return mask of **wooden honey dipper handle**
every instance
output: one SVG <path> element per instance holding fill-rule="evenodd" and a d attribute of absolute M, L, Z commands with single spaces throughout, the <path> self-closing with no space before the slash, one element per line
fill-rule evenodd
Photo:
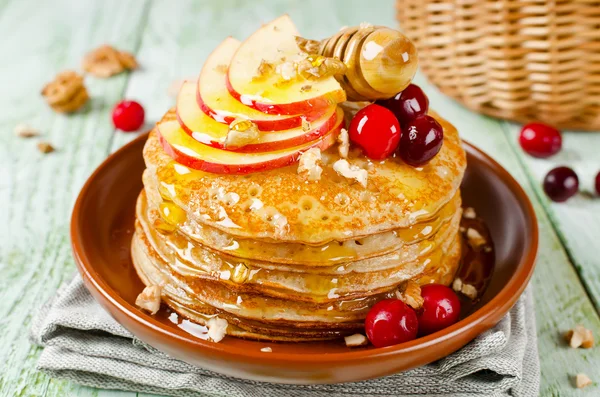
<path fill-rule="evenodd" d="M 349 100 L 356 101 L 372 101 L 391 97 L 405 89 L 410 83 L 416 72 L 418 63 L 417 52 L 413 43 L 397 30 L 379 26 L 347 27 L 329 38 L 320 41 L 310 40 L 298 37 L 297 42 L 300 49 L 305 52 L 340 59 L 347 67 L 346 74 L 335 76 L 346 91 Z"/>

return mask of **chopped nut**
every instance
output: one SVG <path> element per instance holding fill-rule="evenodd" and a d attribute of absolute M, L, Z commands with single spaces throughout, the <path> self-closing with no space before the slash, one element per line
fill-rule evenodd
<path fill-rule="evenodd" d="M 33 128 L 29 125 L 24 123 L 20 123 L 15 127 L 14 131 L 16 136 L 23 138 L 29 138 L 39 136 L 39 131 Z"/>
<path fill-rule="evenodd" d="M 346 346 L 351 347 L 363 346 L 368 344 L 368 340 L 365 335 L 359 334 L 357 334 L 359 333 L 344 337 L 345 342 Z"/>
<path fill-rule="evenodd" d="M 308 92 L 312 90 L 312 85 L 305 85 L 300 88 L 301 93 L 302 92 Z"/>
<path fill-rule="evenodd" d="M 224 142 L 225 148 L 239 148 L 245 146 L 258 140 L 260 136 L 260 133 L 256 124 L 249 120 L 241 119 L 236 119 L 230 124 L 228 133 Z"/>
<path fill-rule="evenodd" d="M 271 74 L 275 71 L 275 68 L 273 64 L 266 61 L 266 60 L 262 59 L 257 71 L 257 77 L 265 77 Z"/>
<path fill-rule="evenodd" d="M 481 247 L 486 244 L 486 241 L 484 237 L 476 230 L 472 228 L 467 228 L 466 234 L 467 238 L 469 244 L 472 248 L 477 249 Z"/>
<path fill-rule="evenodd" d="M 338 150 L 340 157 L 341 157 L 345 159 L 348 157 L 349 151 L 349 136 L 348 131 L 344 128 L 342 128 L 338 137 L 337 140 L 339 143 Z"/>
<path fill-rule="evenodd" d="M 301 51 L 306 53 L 311 54 L 319 53 L 320 51 L 321 42 L 314 40 L 307 39 L 297 36 L 295 37 L 296 43 Z"/>
<path fill-rule="evenodd" d="M 55 149 L 50 143 L 41 141 L 37 145 L 37 147 L 40 152 L 45 154 L 50 153 L 55 151 Z"/>
<path fill-rule="evenodd" d="M 287 81 L 291 80 L 297 76 L 297 71 L 295 63 L 290 61 L 286 61 L 276 66 L 276 73 L 278 73 L 283 79 L 283 80 Z"/>
<path fill-rule="evenodd" d="M 272 348 L 270 347 L 263 347 L 265 348 L 261 348 L 260 351 L 263 352 L 268 352 L 268 353 L 272 352 Z"/>
<path fill-rule="evenodd" d="M 406 304 L 416 310 L 420 309 L 422 307 L 424 300 L 421 295 L 421 289 L 419 285 L 413 280 L 408 280 L 404 285 L 402 291 L 396 291 L 397 298 L 401 300 Z"/>
<path fill-rule="evenodd" d="M 584 348 L 592 348 L 594 345 L 594 337 L 592 331 L 586 328 L 582 325 L 577 325 L 576 327 L 568 331 L 565 335 L 565 339 L 569 344 L 570 347 L 575 348 L 583 347 Z"/>
<path fill-rule="evenodd" d="M 302 130 L 305 132 L 306 132 L 310 131 L 311 127 L 311 123 L 303 116 L 304 117 L 301 117 L 302 126 Z"/>
<path fill-rule="evenodd" d="M 313 54 L 299 62 L 297 66 L 297 73 L 307 79 L 318 79 L 336 75 L 343 75 L 346 71 L 346 65 L 340 60 L 336 58 L 326 57 L 319 55 L 315 55 Z"/>
<path fill-rule="evenodd" d="M 453 281 L 452 288 L 455 292 L 461 293 L 467 297 L 472 300 L 476 299 L 478 295 L 478 291 L 477 290 L 473 285 L 465 283 L 459 278 L 457 278 Z"/>
<path fill-rule="evenodd" d="M 320 165 L 322 163 L 322 159 L 321 150 L 317 148 L 312 148 L 302 153 L 299 159 L 299 163 L 297 172 L 301 175 L 305 176 L 308 181 L 316 181 L 320 180 L 323 169 Z"/>
<path fill-rule="evenodd" d="M 467 207 L 469 208 L 465 208 L 463 213 L 463 217 L 467 219 L 474 219 L 476 218 L 476 214 L 475 210 L 471 207 Z"/>
<path fill-rule="evenodd" d="M 135 58 L 131 53 L 119 51 L 108 45 L 103 45 L 88 53 L 84 58 L 82 64 L 83 69 L 94 76 L 102 78 L 106 78 L 120 73 L 126 70 L 132 70 L 137 68 L 138 64 Z"/>
<path fill-rule="evenodd" d="M 221 65 L 217 65 L 215 68 L 216 71 L 223 74 L 227 73 L 228 69 L 228 66 L 224 64 L 219 64 Z"/>
<path fill-rule="evenodd" d="M 45 85 L 41 93 L 49 105 L 57 112 L 71 113 L 81 108 L 88 101 L 89 97 L 86 89 L 83 83 L 83 77 L 73 71 L 65 71 L 58 74 L 53 81 Z"/>
<path fill-rule="evenodd" d="M 355 165 L 350 165 L 346 159 L 340 159 L 333 164 L 333 168 L 339 175 L 344 177 L 348 179 L 353 179 L 366 188 L 367 184 L 368 176 L 367 170 L 361 168 Z"/>
<path fill-rule="evenodd" d="M 361 22 L 359 25 L 359 29 L 368 29 L 373 27 L 374 26 L 370 23 L 366 22 Z"/>
<path fill-rule="evenodd" d="M 580 389 L 588 386 L 592 384 L 592 380 L 585 374 L 581 373 L 575 376 L 574 380 L 576 388 Z"/>
<path fill-rule="evenodd" d="M 207 324 L 208 330 L 208 337 L 214 342 L 219 342 L 225 337 L 228 324 L 227 320 L 218 317 L 214 317 L 209 320 Z"/>
<path fill-rule="evenodd" d="M 144 288 L 144 289 L 137 297 L 135 302 L 136 306 L 149 312 L 153 315 L 157 313 L 160 308 L 161 298 L 161 287 L 157 285 L 152 285 Z"/>

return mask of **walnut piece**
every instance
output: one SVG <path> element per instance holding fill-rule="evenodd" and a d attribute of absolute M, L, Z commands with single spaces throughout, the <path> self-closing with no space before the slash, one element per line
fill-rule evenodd
<path fill-rule="evenodd" d="M 346 346 L 351 347 L 363 346 L 368 344 L 368 340 L 365 335 L 359 334 L 357 334 L 359 333 L 344 337 L 345 342 Z"/>
<path fill-rule="evenodd" d="M 469 298 L 469 299 L 474 300 L 476 299 L 478 295 L 478 291 L 477 290 L 473 285 L 465 283 L 459 278 L 457 278 L 453 281 L 452 288 L 454 291 L 462 294 Z"/>
<path fill-rule="evenodd" d="M 305 116 L 302 116 L 301 119 L 301 124 L 303 132 L 309 132 L 311 129 L 311 123 L 307 120 Z"/>
<path fill-rule="evenodd" d="M 121 73 L 126 70 L 133 70 L 138 68 L 138 64 L 134 56 L 130 53 L 116 50 L 114 47 L 107 45 L 103 45 L 85 55 L 82 63 L 82 67 L 84 71 L 91 74 L 96 77 L 105 78 Z"/>
<path fill-rule="evenodd" d="M 157 313 L 160 308 L 161 300 L 161 287 L 157 285 L 152 285 L 144 288 L 144 289 L 138 296 L 135 303 L 138 307 L 145 310 L 149 312 L 153 315 Z"/>
<path fill-rule="evenodd" d="M 350 142 L 349 141 L 349 136 L 348 131 L 344 128 L 342 128 L 339 135 L 338 136 L 337 140 L 339 144 L 338 149 L 339 154 L 341 158 L 347 159 L 348 158 Z"/>
<path fill-rule="evenodd" d="M 486 241 L 484 237 L 476 230 L 472 228 L 467 228 L 466 234 L 467 238 L 467 240 L 470 246 L 475 249 L 479 249 L 480 248 L 486 244 Z"/>
<path fill-rule="evenodd" d="M 342 61 L 336 58 L 329 57 L 325 57 L 321 55 L 310 55 L 298 63 L 297 68 L 297 73 L 307 79 L 313 79 L 311 80 L 319 79 L 336 75 L 341 75 L 345 74 L 347 67 Z"/>
<path fill-rule="evenodd" d="M 29 138 L 36 137 L 40 135 L 39 131 L 35 129 L 29 125 L 24 123 L 21 123 L 16 126 L 15 127 L 14 131 L 16 136 L 23 138 Z"/>
<path fill-rule="evenodd" d="M 404 285 L 401 291 L 396 291 L 397 298 L 401 300 L 406 304 L 416 310 L 418 310 L 423 306 L 424 300 L 421 295 L 421 289 L 418 283 L 412 280 L 408 280 Z"/>
<path fill-rule="evenodd" d="M 261 61 L 257 70 L 257 75 L 254 77 L 261 78 L 268 76 L 274 72 L 275 70 L 275 66 L 271 63 L 263 59 L 261 59 Z"/>
<path fill-rule="evenodd" d="M 320 180 L 323 170 L 320 164 L 322 164 L 322 156 L 320 148 L 312 148 L 302 153 L 299 159 L 298 170 L 297 169 L 298 174 L 305 177 L 309 181 L 316 181 Z"/>
<path fill-rule="evenodd" d="M 55 149 L 50 143 L 42 141 L 37 144 L 37 147 L 40 152 L 44 154 L 47 154 L 55 151 Z"/>
<path fill-rule="evenodd" d="M 207 324 L 208 330 L 208 337 L 214 342 L 219 342 L 225 337 L 228 324 L 227 320 L 218 317 L 214 317 L 209 320 Z"/>
<path fill-rule="evenodd" d="M 469 208 L 465 208 L 463 212 L 463 217 L 467 219 L 474 219 L 476 218 L 476 214 L 475 210 L 471 207 L 467 207 Z"/>
<path fill-rule="evenodd" d="M 297 75 L 297 67 L 295 63 L 290 61 L 286 61 L 282 63 L 277 65 L 275 69 L 276 73 L 280 75 L 281 76 L 283 80 L 288 81 L 294 79 Z"/>
<path fill-rule="evenodd" d="M 300 89 L 301 92 L 310 92 L 312 89 L 312 85 L 303 85 Z"/>
<path fill-rule="evenodd" d="M 87 91 L 83 83 L 83 77 L 73 71 L 65 71 L 58 74 L 53 81 L 45 85 L 41 93 L 47 102 L 55 111 L 63 113 L 70 113 L 76 111 L 86 104 L 89 98 Z"/>
<path fill-rule="evenodd" d="M 312 54 L 319 53 L 320 51 L 321 42 L 314 40 L 307 39 L 297 36 L 296 35 L 295 40 L 297 45 L 301 51 L 306 53 L 308 54 Z"/>
<path fill-rule="evenodd" d="M 574 380 L 576 388 L 581 389 L 586 387 L 592 384 L 592 380 L 585 374 L 581 373 L 575 376 Z"/>
<path fill-rule="evenodd" d="M 340 159 L 333 164 L 333 168 L 339 175 L 344 177 L 348 179 L 356 180 L 359 184 L 365 188 L 367 187 L 368 175 L 367 170 L 361 168 L 355 165 L 351 165 L 346 159 Z"/>
<path fill-rule="evenodd" d="M 570 347 L 575 348 L 583 347 L 584 348 L 592 348 L 594 345 L 594 337 L 592 331 L 586 328 L 582 325 L 578 325 L 567 332 L 564 336 Z"/>
<path fill-rule="evenodd" d="M 232 148 L 240 148 L 257 141 L 260 137 L 260 133 L 256 124 L 249 120 L 241 119 L 235 119 L 230 125 L 224 144 L 225 148 L 231 149 Z"/>
<path fill-rule="evenodd" d="M 359 25 L 359 29 L 368 29 L 373 27 L 373 25 L 371 23 L 367 22 L 361 22 Z"/>

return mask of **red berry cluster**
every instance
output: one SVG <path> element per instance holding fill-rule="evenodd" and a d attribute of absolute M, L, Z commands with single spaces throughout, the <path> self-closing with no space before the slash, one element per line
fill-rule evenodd
<path fill-rule="evenodd" d="M 548 125 L 536 122 L 525 125 L 522 129 L 519 136 L 519 143 L 524 151 L 534 157 L 541 158 L 547 158 L 553 156 L 561 150 L 562 146 L 562 137 L 560 131 Z M 565 166 L 561 166 L 551 170 L 544 179 L 543 184 L 543 189 L 550 199 L 556 202 L 565 202 L 579 191 L 579 180 L 577 175 L 573 169 Z M 597 194 L 600 195 L 600 171 L 595 178 L 595 189 Z"/>
<path fill-rule="evenodd" d="M 457 322 L 460 314 L 460 302 L 458 297 L 451 288 L 441 284 L 429 284 L 421 287 L 421 295 L 424 300 L 422 308 L 417 312 L 399 299 L 391 299 L 383 300 L 374 305 L 368 313 L 365 322 L 365 332 L 370 342 L 376 347 L 383 347 L 413 340 L 419 335 L 424 336 L 441 330 Z"/>
<path fill-rule="evenodd" d="M 428 98 L 418 86 L 411 84 L 403 91 L 392 98 L 379 101 L 365 107 L 356 113 L 349 126 L 349 137 L 352 142 L 363 149 L 364 154 L 374 160 L 383 160 L 396 152 L 405 163 L 415 167 L 422 166 L 431 160 L 441 149 L 443 142 L 443 128 L 435 119 L 426 114 L 429 106 Z"/>

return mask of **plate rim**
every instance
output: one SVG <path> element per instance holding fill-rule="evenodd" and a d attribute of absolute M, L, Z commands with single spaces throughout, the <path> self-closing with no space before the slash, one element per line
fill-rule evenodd
<path fill-rule="evenodd" d="M 505 168 L 483 151 L 469 142 L 462 140 L 462 144 L 468 153 L 487 163 L 514 195 L 524 210 L 525 220 L 531 231 L 530 237 L 526 242 L 526 253 L 519 263 L 515 272 L 500 291 L 491 300 L 469 315 L 453 325 L 435 333 L 396 345 L 380 348 L 361 349 L 354 351 L 330 353 L 306 353 L 298 354 L 273 351 L 268 356 L 268 361 L 275 363 L 286 363 L 293 362 L 307 364 L 314 362 L 325 363 L 344 361 L 350 362 L 418 351 L 448 340 L 456 336 L 467 332 L 474 327 L 484 324 L 497 316 L 498 312 L 507 313 L 521 296 L 533 274 L 539 247 L 539 232 L 536 214 L 530 199 L 520 185 Z M 209 352 L 223 354 L 238 358 L 266 360 L 265 354 L 258 349 L 246 349 L 207 341 L 188 335 L 158 321 L 126 301 L 114 290 L 107 283 L 94 269 L 93 262 L 85 254 L 78 225 L 83 203 L 88 192 L 96 182 L 99 175 L 117 159 L 126 155 L 148 137 L 149 132 L 142 134 L 107 157 L 90 175 L 79 192 L 73 208 L 70 223 L 70 236 L 73 255 L 78 269 L 83 278 L 87 280 L 86 287 L 93 286 L 100 295 L 123 315 L 169 339 L 173 338 L 189 346 Z M 487 330 L 493 326 L 483 325 Z"/>

